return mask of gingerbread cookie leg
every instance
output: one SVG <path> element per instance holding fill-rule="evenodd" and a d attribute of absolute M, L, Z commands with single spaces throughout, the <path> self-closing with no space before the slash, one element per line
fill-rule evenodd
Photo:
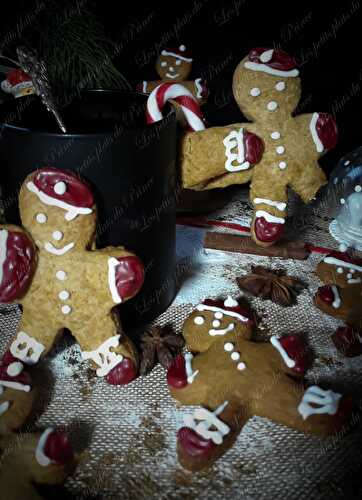
<path fill-rule="evenodd" d="M 2 457 L 2 466 L 0 474 L 0 489 L 2 498 L 12 500 L 39 500 L 43 498 L 36 490 L 34 484 L 43 485 L 58 485 L 63 483 L 68 475 L 72 473 L 76 465 L 76 461 L 73 455 L 72 449 L 65 434 L 52 429 L 48 429 L 41 434 L 24 434 L 15 441 L 10 442 Z"/>
<path fill-rule="evenodd" d="M 96 315 L 88 322 L 83 324 L 74 334 L 82 350 L 83 359 L 92 361 L 91 365 L 96 371 L 98 376 L 105 377 L 107 382 L 113 385 L 123 385 L 128 383 L 136 378 L 138 371 L 138 362 L 137 353 L 132 343 L 122 332 L 121 327 L 115 316 L 109 315 Z"/>
<path fill-rule="evenodd" d="M 261 165 L 255 165 L 250 192 L 250 197 L 255 209 L 254 217 L 252 223 L 252 237 L 259 245 L 267 247 L 278 241 L 282 237 L 285 223 L 287 202 L 287 182 L 277 182 L 272 178 L 266 179 L 265 174 L 265 166 Z"/>

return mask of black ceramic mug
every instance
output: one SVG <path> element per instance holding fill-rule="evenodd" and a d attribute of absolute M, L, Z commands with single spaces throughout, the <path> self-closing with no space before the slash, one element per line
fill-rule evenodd
<path fill-rule="evenodd" d="M 122 319 L 128 328 L 152 320 L 166 309 L 175 296 L 175 199 L 177 194 L 176 173 L 176 161 L 177 141 L 175 112 L 170 105 L 165 108 L 163 121 L 146 126 L 145 117 L 146 95 L 130 92 L 93 90 L 84 92 L 60 111 L 69 132 L 65 135 L 59 131 L 52 115 L 48 113 L 37 97 L 31 96 L 3 104 L 0 108 L 1 137 L 0 144 L 0 182 L 2 190 L 2 202 L 7 222 L 19 224 L 18 193 L 20 186 L 29 173 L 40 167 L 49 166 L 72 170 L 93 185 L 98 207 L 97 245 L 101 247 L 109 245 L 123 245 L 137 254 L 145 265 L 145 283 L 140 293 L 132 300 L 121 306 Z"/>

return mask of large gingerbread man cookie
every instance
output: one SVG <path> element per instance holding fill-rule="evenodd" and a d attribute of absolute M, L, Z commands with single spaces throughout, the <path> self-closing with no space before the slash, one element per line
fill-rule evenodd
<path fill-rule="evenodd" d="M 235 99 L 241 111 L 253 123 L 240 123 L 222 127 L 213 127 L 202 131 L 185 134 L 181 146 L 181 170 L 184 187 L 199 190 L 225 187 L 234 184 L 243 184 L 251 181 L 250 197 L 255 209 L 252 225 L 252 236 L 257 243 L 264 246 L 272 244 L 281 238 L 285 222 L 288 197 L 287 192 L 288 186 L 298 193 L 304 202 L 310 201 L 327 179 L 318 164 L 319 156 L 335 146 L 337 139 L 337 129 L 334 119 L 326 113 L 317 113 L 301 115 L 296 117 L 292 116 L 300 98 L 301 88 L 299 73 L 294 59 L 280 49 L 255 48 L 237 66 L 233 79 L 233 91 Z"/>
<path fill-rule="evenodd" d="M 325 285 L 319 288 L 314 298 L 315 304 L 324 312 L 338 319 L 344 320 L 347 324 L 358 329 L 362 329 L 362 312 L 361 308 L 362 294 L 362 260 L 352 258 L 346 253 L 342 254 L 337 252 L 325 256 L 322 261 L 318 264 L 316 272 L 317 275 Z"/>
<path fill-rule="evenodd" d="M 69 329 L 80 345 L 84 359 L 91 360 L 98 376 L 103 377 L 111 384 L 126 384 L 136 377 L 138 366 L 136 350 L 131 342 L 122 334 L 120 323 L 113 311 L 114 306 L 133 297 L 142 286 L 144 275 L 143 265 L 135 255 L 121 247 L 108 247 L 97 251 L 94 247 L 96 220 L 96 205 L 90 187 L 70 172 L 53 168 L 42 168 L 28 176 L 22 185 L 19 198 L 19 208 L 24 229 L 13 226 L 3 226 L 0 232 L 0 303 L 22 303 L 23 312 L 17 335 L 9 347 L 11 355 L 25 364 L 34 364 L 48 352 L 64 328 Z"/>
<path fill-rule="evenodd" d="M 183 327 L 183 334 L 190 352 L 176 359 L 175 363 L 169 368 L 167 378 L 170 391 L 173 397 L 185 405 L 201 405 L 195 412 L 184 416 L 185 426 L 179 430 L 177 446 L 180 463 L 186 468 L 195 471 L 206 467 L 219 457 L 233 444 L 242 428 L 253 415 L 269 418 L 276 422 L 304 432 L 328 435 L 340 429 L 350 414 L 351 401 L 338 393 L 315 386 L 304 389 L 303 376 L 306 369 L 306 351 L 298 334 L 279 338 L 274 335 L 269 343 L 257 343 L 251 340 L 253 323 L 250 312 L 229 297 L 226 301 L 207 300 L 198 306 L 186 320 Z"/>
<path fill-rule="evenodd" d="M 167 48 L 162 50 L 156 62 L 156 70 L 161 80 L 149 81 L 144 81 L 136 88 L 145 93 L 150 93 L 159 85 L 164 82 L 180 83 L 187 88 L 196 99 L 201 103 L 205 102 L 208 95 L 208 91 L 205 82 L 200 78 L 188 81 L 187 80 L 192 68 L 192 57 L 186 52 L 186 48 L 183 44 L 176 48 Z"/>

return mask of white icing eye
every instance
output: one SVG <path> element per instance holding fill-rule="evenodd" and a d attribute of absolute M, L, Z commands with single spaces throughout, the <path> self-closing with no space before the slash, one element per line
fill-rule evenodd
<path fill-rule="evenodd" d="M 278 103 L 275 101 L 271 101 L 267 104 L 267 108 L 269 111 L 273 111 L 277 109 L 278 107 Z"/>
<path fill-rule="evenodd" d="M 166 67 L 167 66 L 167 62 L 163 61 L 161 63 L 161 67 Z"/>
<path fill-rule="evenodd" d="M 231 352 L 233 350 L 234 346 L 231 342 L 228 342 L 224 344 L 224 350 L 228 352 Z"/>
<path fill-rule="evenodd" d="M 47 218 L 46 214 L 43 213 L 39 213 L 36 215 L 36 219 L 39 224 L 43 224 L 46 223 L 47 219 Z"/>
<path fill-rule="evenodd" d="M 219 312 L 215 312 L 214 317 L 217 319 L 222 319 L 223 317 L 223 313 Z"/>
<path fill-rule="evenodd" d="M 348 273 L 347 276 L 348 279 L 351 279 L 353 275 L 350 273 Z"/>
<path fill-rule="evenodd" d="M 70 313 L 72 310 L 72 308 L 68 305 L 63 305 L 61 308 L 62 313 L 65 315 L 70 314 Z"/>
<path fill-rule="evenodd" d="M 65 183 L 66 182 L 60 181 L 54 185 L 54 192 L 59 195 L 62 195 L 66 192 L 67 188 L 67 187 Z"/>
<path fill-rule="evenodd" d="M 279 132 L 277 131 L 275 131 L 271 133 L 271 138 L 274 140 L 278 140 L 280 137 L 281 136 Z"/>
<path fill-rule="evenodd" d="M 338 267 L 337 269 L 337 273 L 342 274 L 343 272 L 343 268 L 342 267 Z"/>
<path fill-rule="evenodd" d="M 177 60 L 176 63 L 177 66 L 179 66 L 183 63 L 182 62 L 181 60 Z"/>
<path fill-rule="evenodd" d="M 355 269 L 351 269 L 349 270 L 351 274 L 354 274 L 356 272 Z"/>
<path fill-rule="evenodd" d="M 232 352 L 231 357 L 232 360 L 235 361 L 239 360 L 240 358 L 240 353 L 236 352 Z"/>
<path fill-rule="evenodd" d="M 250 95 L 254 97 L 260 96 L 261 92 L 260 88 L 256 87 L 255 87 L 250 90 Z"/>
<path fill-rule="evenodd" d="M 196 316 L 194 319 L 194 323 L 197 325 L 201 325 L 204 324 L 205 320 L 204 317 L 200 316 Z"/>
<path fill-rule="evenodd" d="M 355 192 L 361 192 L 362 190 L 362 186 L 360 185 L 356 185 L 355 188 Z"/>
<path fill-rule="evenodd" d="M 56 272 L 56 278 L 61 281 L 63 281 L 67 279 L 67 275 L 64 271 L 60 270 Z"/>
<path fill-rule="evenodd" d="M 345 204 L 345 199 L 343 198 L 341 198 L 340 201 L 341 204 Z"/>
<path fill-rule="evenodd" d="M 60 300 L 68 300 L 70 296 L 70 293 L 66 290 L 64 290 L 60 292 L 58 296 Z"/>
<path fill-rule="evenodd" d="M 212 322 L 212 326 L 216 328 L 220 326 L 221 322 L 219 320 L 215 320 Z"/>
<path fill-rule="evenodd" d="M 275 89 L 278 91 L 282 91 L 284 90 L 286 86 L 285 82 L 281 82 L 283 81 L 279 82 L 275 85 Z"/>
<path fill-rule="evenodd" d="M 53 239 L 56 241 L 60 241 L 63 237 L 63 233 L 60 231 L 54 231 L 52 234 Z"/>

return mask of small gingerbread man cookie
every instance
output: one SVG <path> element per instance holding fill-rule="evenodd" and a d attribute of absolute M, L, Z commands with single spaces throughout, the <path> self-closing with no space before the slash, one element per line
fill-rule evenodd
<path fill-rule="evenodd" d="M 48 352 L 65 327 L 69 329 L 81 346 L 84 359 L 91 360 L 98 376 L 103 377 L 111 384 L 126 384 L 136 377 L 138 364 L 136 351 L 131 342 L 122 334 L 120 324 L 113 311 L 114 306 L 133 297 L 142 286 L 144 275 L 143 265 L 135 255 L 121 247 L 110 247 L 98 250 L 94 248 L 96 221 L 96 206 L 92 192 L 88 185 L 70 172 L 53 168 L 42 168 L 28 176 L 22 186 L 19 199 L 20 214 L 25 230 L 14 226 L 3 226 L 0 230 L 0 302 L 5 303 L 22 303 L 23 312 L 17 335 L 8 348 L 12 356 L 26 364 L 35 364 Z"/>
<path fill-rule="evenodd" d="M 350 415 L 351 401 L 338 393 L 315 386 L 304 389 L 303 376 L 306 369 L 306 352 L 300 336 L 292 335 L 280 338 L 272 336 L 269 343 L 257 343 L 251 340 L 253 323 L 250 312 L 229 297 L 226 301 L 205 300 L 186 320 L 183 327 L 183 334 L 190 352 L 176 359 L 175 363 L 169 368 L 167 378 L 170 391 L 173 397 L 185 405 L 201 405 L 195 412 L 184 416 L 185 426 L 179 430 L 177 446 L 180 463 L 186 468 L 193 471 L 205 468 L 224 453 L 233 444 L 242 428 L 253 415 L 261 416 L 303 432 L 329 435 L 339 429 Z"/>
<path fill-rule="evenodd" d="M 150 93 L 159 85 L 164 82 L 182 83 L 193 95 L 200 103 L 205 102 L 208 95 L 206 84 L 201 78 L 198 78 L 193 81 L 186 81 L 191 71 L 192 65 L 192 59 L 186 51 L 185 45 L 181 45 L 177 48 L 167 48 L 162 51 L 156 62 L 156 70 L 161 80 L 146 82 L 148 81 L 143 81 L 138 87 L 139 90 L 145 93 Z"/>
<path fill-rule="evenodd" d="M 230 185 L 251 182 L 250 197 L 255 209 L 251 230 L 254 239 L 260 246 L 270 246 L 282 237 L 285 222 L 288 197 L 287 190 L 289 186 L 306 202 L 314 198 L 318 190 L 327 180 L 318 163 L 319 156 L 335 146 L 337 139 L 337 129 L 334 119 L 326 113 L 317 113 L 301 115 L 296 117 L 292 115 L 300 99 L 301 87 L 298 70 L 294 58 L 279 49 L 255 48 L 240 62 L 235 71 L 233 79 L 233 91 L 235 99 L 241 111 L 253 123 L 240 123 L 222 127 L 213 127 L 202 131 L 185 134 L 182 140 L 180 157 L 182 178 L 184 187 L 199 190 L 225 187 Z"/>
<path fill-rule="evenodd" d="M 362 312 L 361 308 L 362 292 L 362 260 L 355 259 L 351 258 L 348 254 L 335 252 L 324 257 L 322 261 L 318 264 L 316 274 L 325 285 L 319 288 L 314 298 L 315 304 L 324 312 L 338 319 L 344 320 L 347 324 L 357 329 L 362 329 Z"/>

